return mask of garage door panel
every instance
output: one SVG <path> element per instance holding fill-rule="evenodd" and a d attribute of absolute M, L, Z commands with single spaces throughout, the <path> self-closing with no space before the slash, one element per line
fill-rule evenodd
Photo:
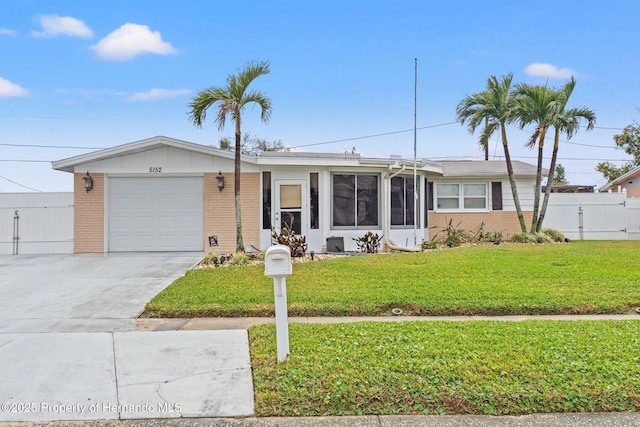
<path fill-rule="evenodd" d="M 203 181 L 201 177 L 153 177 L 151 178 L 110 178 L 109 183 L 108 222 L 109 220 L 108 244 L 110 252 L 127 251 L 203 251 Z"/>

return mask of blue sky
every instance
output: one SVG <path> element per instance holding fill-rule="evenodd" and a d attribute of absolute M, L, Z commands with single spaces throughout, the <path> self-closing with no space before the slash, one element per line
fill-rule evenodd
<path fill-rule="evenodd" d="M 220 134 L 212 121 L 199 130 L 187 119 L 188 103 L 199 90 L 225 83 L 225 77 L 253 59 L 270 61 L 272 73 L 255 81 L 253 88 L 267 93 L 274 103 L 270 123 L 260 123 L 258 110 L 246 111 L 242 131 L 306 151 L 336 152 L 354 148 L 367 157 L 387 157 L 394 154 L 413 159 L 414 58 L 418 58 L 417 157 L 435 159 L 482 159 L 476 137 L 455 121 L 455 107 L 466 95 L 483 90 L 488 76 L 514 72 L 514 81 L 560 87 L 573 74 L 578 82 L 569 105 L 590 107 L 597 113 L 597 128 L 589 133 L 582 129 L 570 141 L 561 143 L 559 160 L 572 184 L 603 185 L 605 181 L 594 169 L 599 160 L 627 160 L 625 152 L 614 148 L 613 135 L 640 118 L 640 38 L 637 31 L 640 1 L 438 1 L 242 1 L 95 0 L 89 1 L 0 0 L 0 192 L 41 191 L 72 191 L 71 174 L 51 170 L 50 162 L 92 151 L 78 147 L 105 148 L 159 135 L 216 146 L 220 137 L 233 135 L 232 125 Z M 508 129 L 512 156 L 535 164 L 535 152 L 522 148 L 532 129 Z M 502 156 L 502 148 L 491 149 L 492 158 Z"/>

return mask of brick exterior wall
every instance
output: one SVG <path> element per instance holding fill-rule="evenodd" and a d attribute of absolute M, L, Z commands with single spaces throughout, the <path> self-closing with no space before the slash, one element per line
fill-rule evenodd
<path fill-rule="evenodd" d="M 627 197 L 629 197 L 640 198 L 640 187 L 634 187 L 630 188 L 627 188 Z"/>
<path fill-rule="evenodd" d="M 512 236 L 521 232 L 521 228 L 515 211 L 491 211 L 493 212 L 455 213 L 443 213 L 429 212 L 428 216 L 429 226 L 429 239 L 432 239 L 442 228 L 448 225 L 450 219 L 454 227 L 463 229 L 472 233 L 477 232 L 484 221 L 484 231 L 498 232 L 502 233 L 503 239 L 506 240 Z M 523 212 L 527 229 L 531 226 L 532 212 Z"/>
<path fill-rule="evenodd" d="M 236 245 L 236 234 L 233 171 L 222 172 L 225 177 L 225 188 L 220 192 L 217 187 L 216 173 L 204 173 L 204 242 L 205 251 L 219 253 L 234 253 Z M 260 216 L 261 212 L 260 179 L 259 173 L 242 173 L 241 201 L 243 236 L 243 242 L 246 247 L 252 244 L 259 246 L 260 238 Z M 217 235 L 219 246 L 215 247 L 209 247 L 208 236 Z"/>
<path fill-rule="evenodd" d="M 104 189 L 104 175 L 96 173 L 91 175 L 94 183 L 93 190 L 87 193 L 84 186 L 84 179 L 85 173 L 74 173 L 74 253 L 104 253 L 104 202 L 105 198 Z"/>

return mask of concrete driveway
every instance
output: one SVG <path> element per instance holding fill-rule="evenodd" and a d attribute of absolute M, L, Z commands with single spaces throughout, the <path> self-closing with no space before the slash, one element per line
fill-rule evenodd
<path fill-rule="evenodd" d="M 0 256 L 0 332 L 42 332 L 135 330 L 135 318 L 139 316 L 150 299 L 202 259 L 202 253 L 131 253 L 127 254 L 41 255 Z"/>
<path fill-rule="evenodd" d="M 201 259 L 202 253 L 154 253 L 147 254 L 0 256 L 0 394 L 0 421 L 33 421 L 236 416 L 252 415 L 254 411 L 253 394 L 247 331 L 191 331 L 135 332 L 135 320 L 150 299 Z"/>

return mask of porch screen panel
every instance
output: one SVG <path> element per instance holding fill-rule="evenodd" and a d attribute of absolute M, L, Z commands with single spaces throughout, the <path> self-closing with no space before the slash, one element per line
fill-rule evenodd
<path fill-rule="evenodd" d="M 357 175 L 357 226 L 378 226 L 378 176 L 362 175 Z"/>
<path fill-rule="evenodd" d="M 414 212 L 416 201 L 414 185 L 414 181 L 413 177 L 408 177 L 405 179 L 406 185 L 406 191 L 405 195 L 406 203 L 406 220 L 405 225 L 414 225 Z"/>
<path fill-rule="evenodd" d="M 398 226 L 407 226 L 414 225 L 414 209 L 415 205 L 414 182 L 413 177 L 405 176 L 398 176 L 391 179 L 391 225 Z"/>
<path fill-rule="evenodd" d="M 333 177 L 333 226 L 355 226 L 355 175 L 345 175 L 335 174 Z"/>
<path fill-rule="evenodd" d="M 405 197 L 405 182 L 403 177 L 397 176 L 391 179 L 391 225 L 404 225 Z"/>

